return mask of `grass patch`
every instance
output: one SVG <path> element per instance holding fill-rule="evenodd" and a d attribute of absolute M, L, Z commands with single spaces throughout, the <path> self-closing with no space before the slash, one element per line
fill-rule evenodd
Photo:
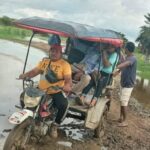
<path fill-rule="evenodd" d="M 25 37 L 30 37 L 32 35 L 32 31 L 24 29 L 13 27 L 15 26 L 8 26 L 0 25 L 0 39 L 13 40 L 25 40 Z M 36 37 L 40 39 L 45 40 L 47 41 L 49 36 L 48 34 L 38 34 L 34 37 Z M 64 43 L 66 42 L 66 38 L 65 37 L 61 37 L 61 42 Z"/>
<path fill-rule="evenodd" d="M 137 65 L 138 75 L 142 77 L 143 78 L 145 78 L 150 79 L 150 62 L 146 63 L 145 64 L 145 60 L 143 59 L 145 59 L 144 55 L 138 52 L 135 53 L 135 54 L 137 58 Z"/>
<path fill-rule="evenodd" d="M 14 40 L 18 40 L 16 39 L 22 40 L 26 37 L 31 35 L 32 33 L 33 32 L 23 29 L 19 29 L 15 27 L 11 26 L 0 26 L 0 38 L 3 39 Z"/>

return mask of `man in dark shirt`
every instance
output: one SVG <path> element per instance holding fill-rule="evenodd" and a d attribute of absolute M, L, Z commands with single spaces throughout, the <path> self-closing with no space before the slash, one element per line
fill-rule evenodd
<path fill-rule="evenodd" d="M 130 97 L 135 83 L 136 75 L 136 70 L 137 62 L 136 58 L 133 53 L 135 48 L 135 47 L 134 43 L 130 42 L 128 42 L 125 47 L 126 58 L 122 63 L 117 66 L 117 72 L 114 73 L 116 73 L 121 71 L 121 91 L 120 100 L 121 104 L 120 113 L 119 125 L 117 126 L 124 127 L 128 125 L 128 124 L 126 120 L 127 116 L 127 108 Z"/>

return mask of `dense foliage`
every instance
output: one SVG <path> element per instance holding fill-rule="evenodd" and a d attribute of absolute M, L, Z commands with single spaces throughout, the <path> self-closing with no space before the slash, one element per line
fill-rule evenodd
<path fill-rule="evenodd" d="M 15 20 L 6 16 L 2 16 L 4 17 L 0 18 L 0 25 L 2 25 L 9 26 L 13 24 L 11 23 Z"/>
<path fill-rule="evenodd" d="M 142 51 L 145 55 L 150 55 L 150 13 L 146 14 L 148 15 L 145 15 L 146 20 L 145 21 L 145 25 L 141 26 L 140 34 L 139 35 L 136 40 L 138 42 L 139 42 L 140 47 Z"/>
<path fill-rule="evenodd" d="M 16 28 L 13 26 L 13 22 L 15 19 L 10 18 L 6 16 L 2 16 L 4 17 L 0 18 L 0 38 L 13 40 L 18 39 L 22 39 L 26 37 L 31 35 L 31 31 L 26 30 L 22 29 Z"/>

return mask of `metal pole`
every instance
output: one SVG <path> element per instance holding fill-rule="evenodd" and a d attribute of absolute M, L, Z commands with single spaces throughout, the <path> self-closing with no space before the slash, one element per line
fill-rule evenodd
<path fill-rule="evenodd" d="M 25 72 L 25 71 L 27 63 L 29 53 L 30 49 L 31 42 L 33 38 L 33 37 L 35 34 L 35 32 L 33 32 L 28 45 L 28 48 L 26 56 L 23 70 L 23 75 Z M 24 88 L 24 79 L 23 81 L 23 90 Z"/>

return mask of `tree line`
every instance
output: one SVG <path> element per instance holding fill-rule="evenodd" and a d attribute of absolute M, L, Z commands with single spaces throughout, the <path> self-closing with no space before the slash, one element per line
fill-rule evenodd
<path fill-rule="evenodd" d="M 3 25 L 8 26 L 12 25 L 12 23 L 15 19 L 10 18 L 6 16 L 4 16 L 0 18 L 0 25 Z"/>
<path fill-rule="evenodd" d="M 148 13 L 148 14 L 144 16 L 146 20 L 145 21 L 145 25 L 141 26 L 140 32 L 139 35 L 136 40 L 139 44 L 139 46 L 142 52 L 145 56 L 145 60 L 148 61 L 150 61 L 150 13 Z"/>

